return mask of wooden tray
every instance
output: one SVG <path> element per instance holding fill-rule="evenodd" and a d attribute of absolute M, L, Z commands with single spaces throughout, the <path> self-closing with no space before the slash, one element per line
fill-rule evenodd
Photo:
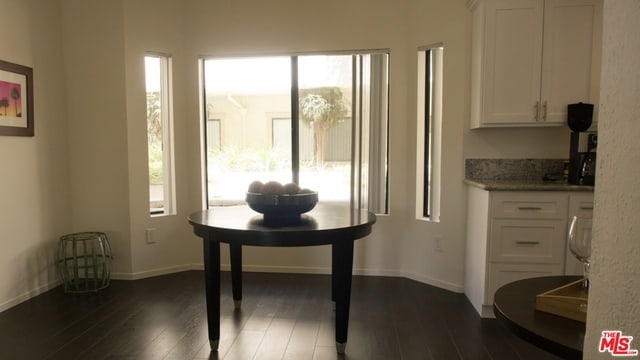
<path fill-rule="evenodd" d="M 535 309 L 545 312 L 550 313 L 582 322 L 586 322 L 586 316 L 588 300 L 588 288 L 583 288 L 583 281 L 582 279 L 568 284 L 548 291 L 537 295 L 535 305 Z"/>

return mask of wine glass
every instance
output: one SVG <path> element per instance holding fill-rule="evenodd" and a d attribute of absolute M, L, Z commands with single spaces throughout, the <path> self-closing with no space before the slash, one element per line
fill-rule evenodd
<path fill-rule="evenodd" d="M 588 289 L 589 283 L 590 257 L 591 255 L 591 236 L 592 218 L 573 216 L 569 229 L 569 247 L 571 252 L 575 255 L 578 260 L 584 264 L 584 274 L 583 287 Z"/>

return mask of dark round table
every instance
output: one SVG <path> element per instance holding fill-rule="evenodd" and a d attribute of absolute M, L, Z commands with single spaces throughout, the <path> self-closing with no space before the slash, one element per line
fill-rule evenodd
<path fill-rule="evenodd" d="M 220 242 L 229 244 L 230 254 L 233 298 L 236 308 L 241 307 L 242 291 L 242 246 L 294 247 L 328 245 L 332 245 L 332 298 L 336 304 L 335 336 L 337 352 L 344 353 L 347 339 L 353 257 L 354 241 L 371 233 L 372 227 L 376 220 L 375 214 L 365 210 L 351 209 L 347 206 L 329 205 L 319 203 L 311 212 L 301 215 L 300 221 L 293 224 L 272 225 L 264 223 L 262 215 L 252 210 L 247 205 L 220 207 L 216 207 L 191 214 L 188 219 L 195 234 L 203 239 L 203 247 L 208 327 L 211 350 L 217 350 L 220 337 Z"/>
<path fill-rule="evenodd" d="M 541 311 L 535 309 L 535 303 L 536 295 L 581 279 L 579 276 L 549 276 L 520 280 L 505 285 L 498 289 L 495 294 L 493 307 L 496 318 L 517 335 L 531 343 L 549 352 L 567 359 L 582 359 L 585 330 L 585 323 Z"/>

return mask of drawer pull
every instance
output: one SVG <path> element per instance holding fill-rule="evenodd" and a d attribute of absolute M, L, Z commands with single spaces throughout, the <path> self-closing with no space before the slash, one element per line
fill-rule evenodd
<path fill-rule="evenodd" d="M 520 206 L 519 205 L 518 210 L 535 210 L 537 211 L 542 210 L 542 207 L 528 206 Z"/>
<path fill-rule="evenodd" d="M 521 245 L 537 245 L 541 243 L 538 241 L 516 241 L 516 244 Z"/>
<path fill-rule="evenodd" d="M 579 209 L 584 210 L 592 210 L 595 208 L 591 205 L 584 205 L 579 207 L 581 208 Z"/>

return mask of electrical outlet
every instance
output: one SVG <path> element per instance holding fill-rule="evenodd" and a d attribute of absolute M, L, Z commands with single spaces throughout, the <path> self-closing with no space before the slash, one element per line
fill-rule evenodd
<path fill-rule="evenodd" d="M 156 238 L 155 234 L 156 230 L 155 228 L 149 228 L 147 229 L 146 230 L 146 239 L 145 239 L 147 244 L 152 244 L 156 243 Z"/>
<path fill-rule="evenodd" d="M 437 252 L 442 252 L 443 250 L 443 246 L 442 241 L 443 243 L 443 239 L 442 235 L 435 235 L 432 237 L 433 243 L 433 250 Z"/>

